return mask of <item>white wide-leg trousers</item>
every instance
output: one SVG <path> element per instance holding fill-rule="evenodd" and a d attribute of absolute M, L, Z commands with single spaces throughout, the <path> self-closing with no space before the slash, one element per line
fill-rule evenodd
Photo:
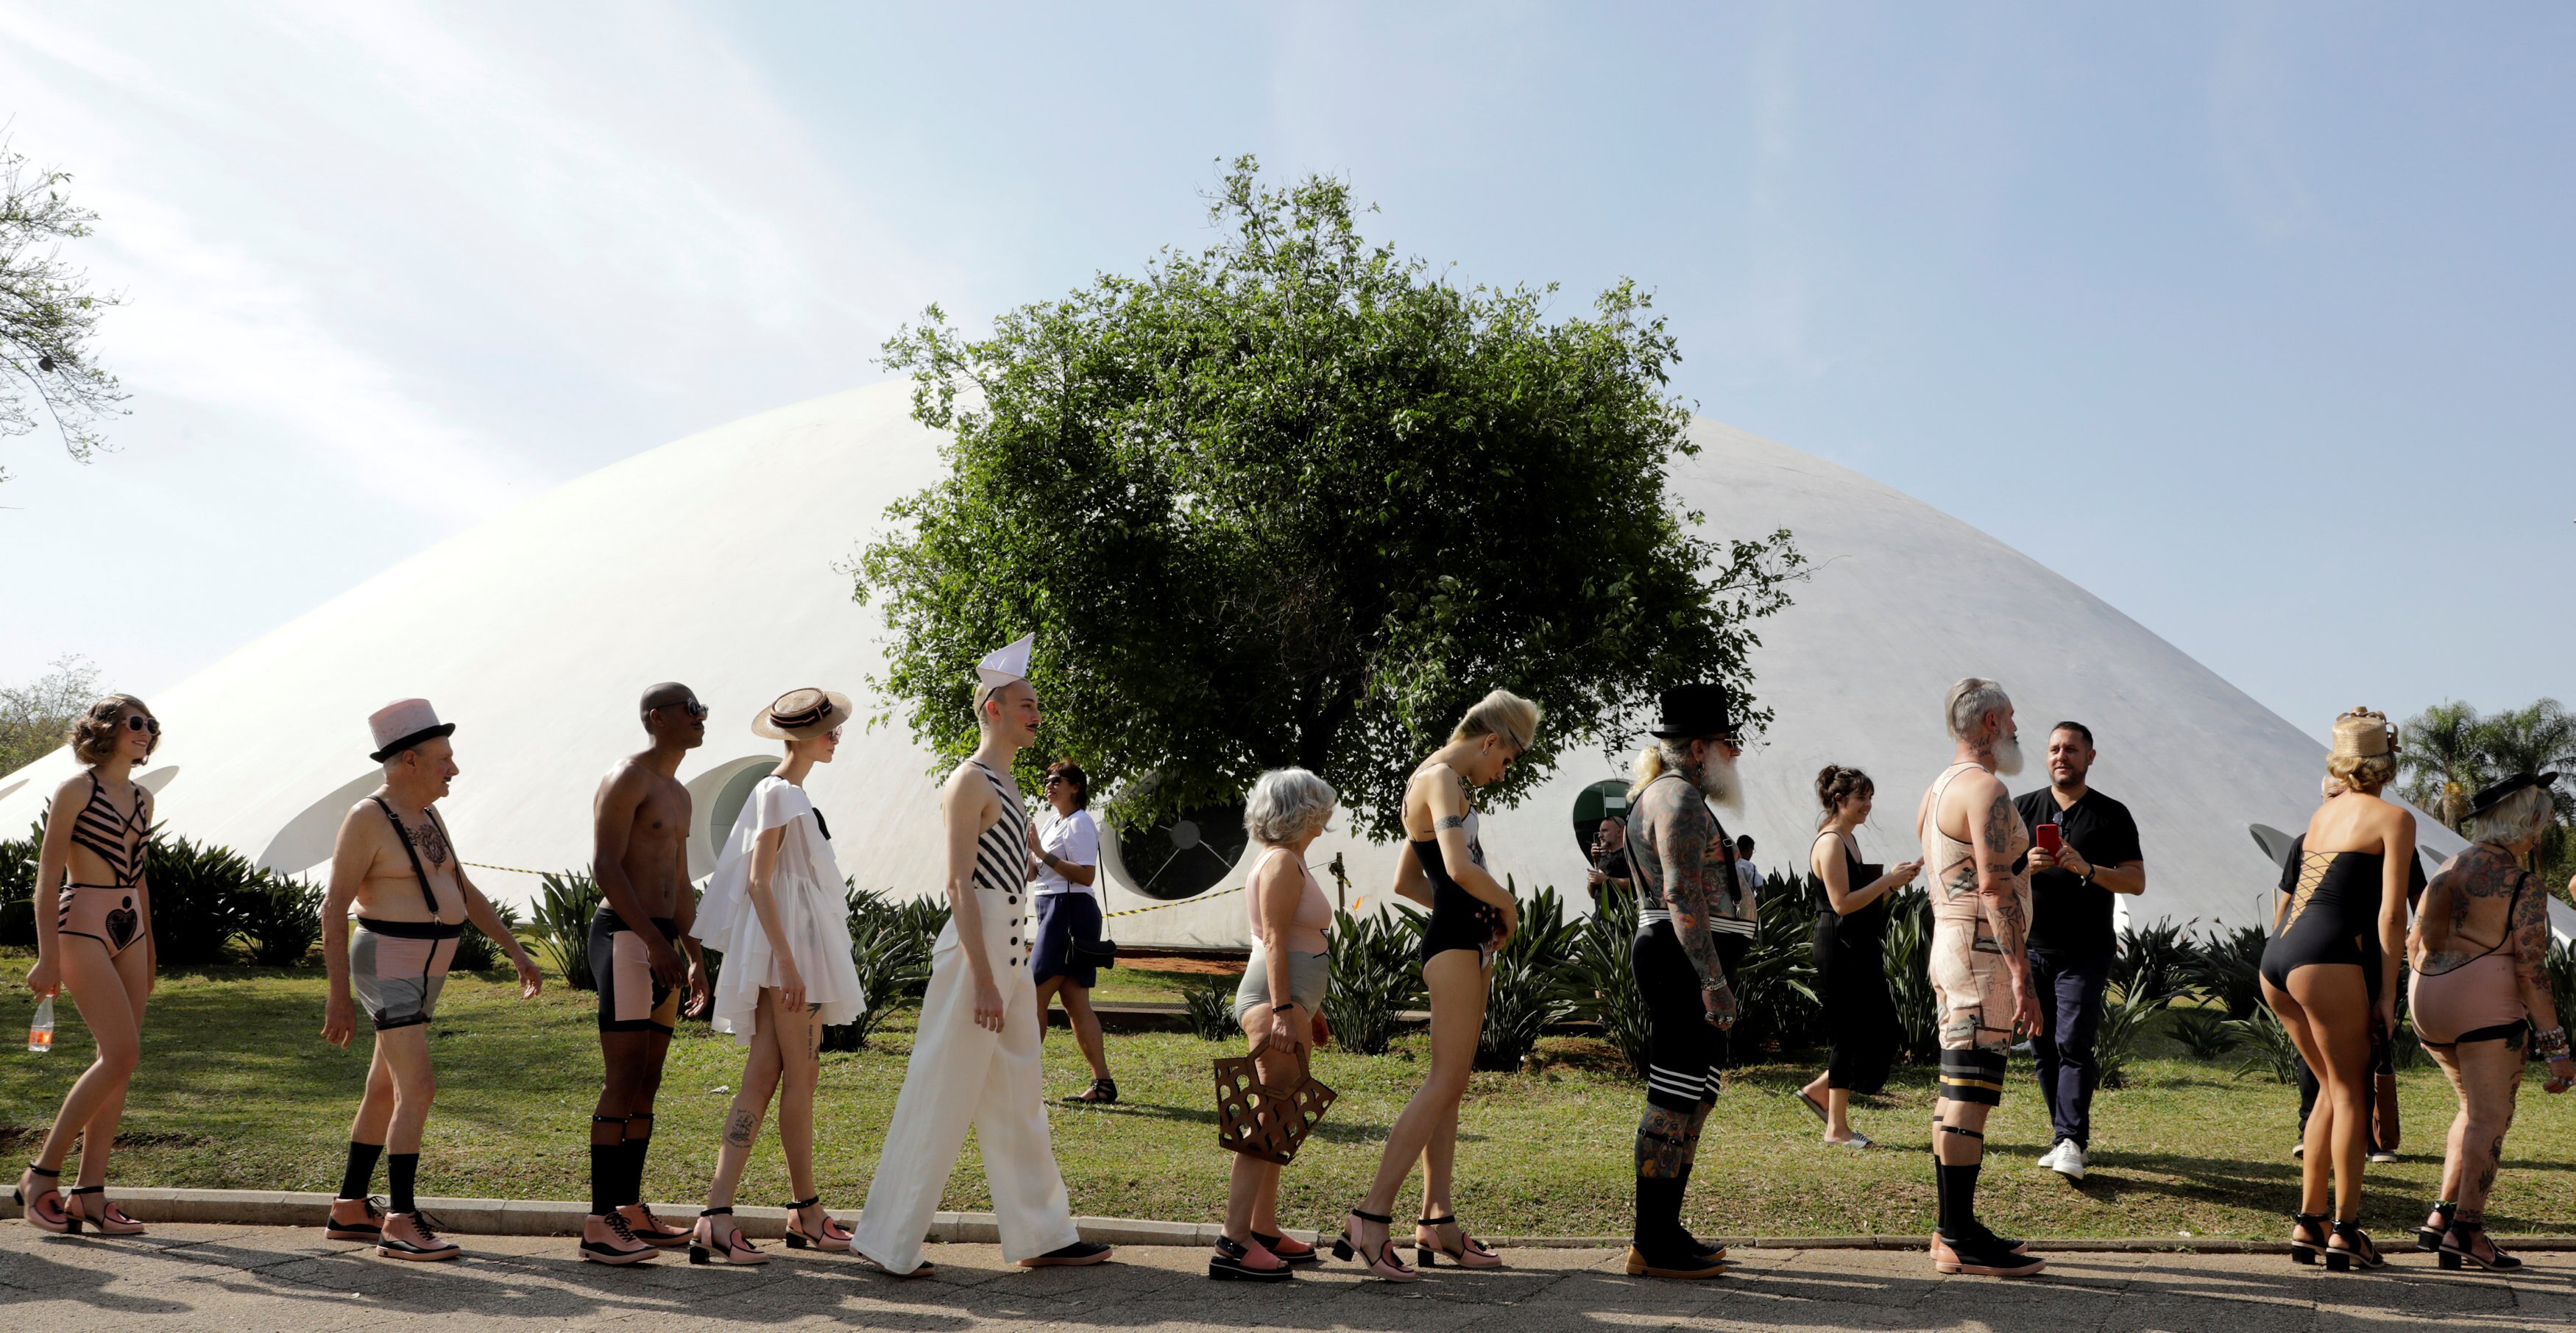
<path fill-rule="evenodd" d="M 1006 1015 L 998 1035 L 975 1024 L 972 975 L 951 920 L 934 947 L 932 972 L 906 1076 L 854 1237 L 853 1248 L 893 1273 L 909 1272 L 921 1263 L 923 1242 L 971 1122 L 976 1129 L 995 1209 L 1003 1257 L 1016 1263 L 1079 1242 L 1062 1177 L 1053 1156 L 1043 1097 L 1038 1008 L 1029 969 L 1030 937 L 1020 904 L 988 892 L 983 914 L 986 949 Z"/>

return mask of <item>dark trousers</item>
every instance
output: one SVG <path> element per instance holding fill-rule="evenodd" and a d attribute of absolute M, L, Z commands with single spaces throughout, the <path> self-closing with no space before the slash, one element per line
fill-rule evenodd
<path fill-rule="evenodd" d="M 1743 992 L 1736 976 L 1754 941 L 1751 936 L 1722 933 L 1714 933 L 1712 938 L 1722 970 L 1729 979 L 1730 986 L 1740 998 Z M 1736 1067 L 1738 1060 L 1730 1030 L 1718 1030 L 1715 1068 L 1728 1069 Z"/>
<path fill-rule="evenodd" d="M 2033 981 L 2039 1002 L 2048 1015 L 2047 1029 L 2032 1038 L 2039 1086 L 2048 1106 L 2055 1136 L 2089 1148 L 2089 1111 L 2098 1081 L 2095 1048 L 2112 957 L 2108 954 L 2089 956 L 2062 956 L 2034 950 L 2029 954 Z"/>

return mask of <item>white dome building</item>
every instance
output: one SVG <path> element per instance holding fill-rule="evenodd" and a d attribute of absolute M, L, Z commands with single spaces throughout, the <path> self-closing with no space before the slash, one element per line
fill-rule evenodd
<path fill-rule="evenodd" d="M 697 800 L 691 862 L 699 875 L 749 787 L 778 754 L 748 730 L 753 711 L 787 689 L 814 684 L 852 692 L 864 717 L 880 708 L 864 684 L 881 666 L 876 613 L 853 603 L 847 562 L 883 529 L 888 503 L 932 484 L 942 469 L 937 436 L 909 418 L 909 386 L 891 382 L 781 409 L 674 442 L 593 473 L 408 560 L 152 698 L 168 739 L 146 774 L 174 832 L 231 846 L 282 872 L 322 871 L 340 812 L 378 783 L 364 718 L 388 699 L 426 695 L 451 722 L 461 775 L 442 810 L 470 862 L 538 871 L 586 866 L 594 787 L 615 758 L 643 745 L 634 702 L 652 681 L 686 681 L 712 709 L 708 740 L 679 774 Z M 1888 487 L 1781 445 L 1703 420 L 1692 427 L 1703 453 L 1679 465 L 1678 496 L 1722 536 L 1790 528 L 1817 568 L 1792 609 L 1762 624 L 1755 678 L 1778 721 L 1745 760 L 1751 831 L 1767 868 L 1798 860 L 1813 822 L 1812 775 L 1826 761 L 1860 765 L 1878 779 L 1885 815 L 1862 839 L 1873 860 L 1905 859 L 1914 797 L 1947 761 L 1939 701 L 1958 676 L 1990 674 L 2011 690 L 2028 732 L 2068 716 L 2092 725 L 2103 751 L 2096 785 L 2130 805 L 2142 826 L 2151 884 L 2135 915 L 2254 924 L 2276 873 L 2248 825 L 2301 826 L 2314 801 L 2324 748 L 2119 612 L 1997 541 Z M 940 887 L 933 760 L 894 722 L 852 737 L 808 786 L 833 823 L 841 864 L 860 884 L 916 896 Z M 1575 754 L 1525 802 L 1486 823 L 1488 855 L 1524 888 L 1553 883 L 1579 902 L 1585 869 L 1569 813 L 1583 787 L 1624 772 L 1624 758 Z M 1235 946 L 1247 942 L 1240 896 L 1201 897 L 1113 923 L 1122 942 Z M 1380 904 L 1399 851 L 1334 833 L 1318 844 L 1318 858 L 1345 857 L 1354 906 Z M 0 828 L 25 828 L 73 762 L 62 750 L 0 780 Z M 538 881 L 510 870 L 476 876 L 499 899 L 526 901 Z M 1110 909 L 1154 906 L 1112 858 Z M 2446 855 L 2459 841 L 2435 827 L 2426 843 Z"/>

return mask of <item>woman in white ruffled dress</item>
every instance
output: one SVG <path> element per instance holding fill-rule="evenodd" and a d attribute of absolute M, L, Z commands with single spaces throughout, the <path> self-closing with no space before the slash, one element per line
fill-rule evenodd
<path fill-rule="evenodd" d="M 710 1024 L 750 1051 L 727 1117 L 716 1175 L 691 1239 L 690 1262 L 748 1265 L 767 1261 L 732 1221 L 734 1194 L 773 1092 L 779 1096 L 779 1135 L 794 1192 L 785 1230 L 790 1247 L 848 1251 L 850 1235 L 822 1209 L 814 1184 L 812 1146 L 821 1028 L 852 1023 L 865 1006 L 847 927 L 845 883 L 830 844 L 828 826 L 801 786 L 814 764 L 831 762 L 852 706 L 845 694 L 803 688 L 779 697 L 753 724 L 754 734 L 786 741 L 786 758 L 748 796 L 717 862 L 695 922 L 699 940 L 723 955 Z"/>

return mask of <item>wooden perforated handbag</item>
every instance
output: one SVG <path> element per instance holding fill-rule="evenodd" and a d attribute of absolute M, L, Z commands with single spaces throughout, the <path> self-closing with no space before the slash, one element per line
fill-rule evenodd
<path fill-rule="evenodd" d="M 1256 1062 L 1250 1055 L 1215 1059 L 1213 1069 L 1217 1098 L 1219 1144 L 1223 1148 L 1282 1166 L 1291 1162 L 1304 1141 L 1338 1095 L 1309 1074 L 1305 1049 L 1301 1047 L 1294 1087 L 1280 1090 L 1260 1083 Z"/>

